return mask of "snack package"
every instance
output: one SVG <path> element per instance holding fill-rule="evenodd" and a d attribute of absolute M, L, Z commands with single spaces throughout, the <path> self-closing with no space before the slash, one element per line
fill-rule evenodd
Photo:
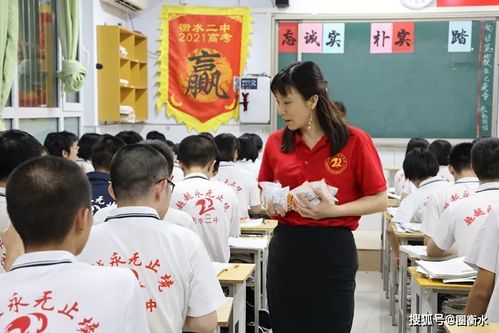
<path fill-rule="evenodd" d="M 291 190 L 289 193 L 291 197 L 290 197 L 288 202 L 293 209 L 297 203 L 295 202 L 300 200 L 298 196 L 298 194 L 302 194 L 304 197 L 314 205 L 316 205 L 320 203 L 320 199 L 319 198 L 315 193 L 312 187 L 308 181 L 306 181 L 299 186 Z"/>
<path fill-rule="evenodd" d="M 328 185 L 326 183 L 324 179 L 319 180 L 321 181 L 316 181 L 308 183 L 313 187 L 311 188 L 313 188 L 317 190 L 321 190 L 329 200 L 336 202 L 337 202 L 336 195 L 338 191 L 338 188 Z"/>
<path fill-rule="evenodd" d="M 267 206 L 270 204 L 280 206 L 284 211 L 288 212 L 288 203 L 289 185 L 283 188 L 280 183 L 266 182 L 260 182 L 259 184 L 262 189 L 262 196 L 264 204 Z"/>

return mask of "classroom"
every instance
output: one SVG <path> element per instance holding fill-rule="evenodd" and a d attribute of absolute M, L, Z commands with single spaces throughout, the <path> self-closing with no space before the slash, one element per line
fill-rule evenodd
<path fill-rule="evenodd" d="M 0 330 L 7 332 L 285 332 L 400 332 L 499 332 L 499 213 L 498 0 L 4 0 L 0 2 Z"/>

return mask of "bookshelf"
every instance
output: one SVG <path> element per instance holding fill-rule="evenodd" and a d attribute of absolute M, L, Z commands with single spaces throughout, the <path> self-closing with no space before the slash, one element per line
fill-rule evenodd
<path fill-rule="evenodd" d="M 98 71 L 98 108 L 99 122 L 103 123 L 132 122 L 139 122 L 147 120 L 148 115 L 147 80 L 147 40 L 146 36 L 119 26 L 97 26 L 97 62 L 103 66 Z M 133 108 L 135 119 L 129 118 L 119 110 L 124 106 L 129 110 Z"/>

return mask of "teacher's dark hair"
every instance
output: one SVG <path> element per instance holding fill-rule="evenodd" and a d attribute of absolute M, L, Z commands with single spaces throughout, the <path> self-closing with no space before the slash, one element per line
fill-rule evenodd
<path fill-rule="evenodd" d="M 347 127 L 338 115 L 338 108 L 328 94 L 327 83 L 322 74 L 319 67 L 313 62 L 308 61 L 306 62 L 298 62 L 290 65 L 281 70 L 273 79 L 271 85 L 271 89 L 274 95 L 278 94 L 282 96 L 287 96 L 292 88 L 296 89 L 306 101 L 315 95 L 319 96 L 316 108 L 316 115 L 321 128 L 328 137 L 330 142 L 331 156 L 335 155 L 346 145 L 349 134 Z M 294 147 L 295 132 L 285 128 L 281 145 L 281 151 L 286 153 L 292 151 Z"/>

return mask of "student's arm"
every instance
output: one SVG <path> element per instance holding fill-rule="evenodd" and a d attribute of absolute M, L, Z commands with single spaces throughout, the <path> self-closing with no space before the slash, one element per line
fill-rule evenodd
<path fill-rule="evenodd" d="M 429 241 L 427 244 L 427 249 L 426 247 L 427 253 L 427 255 L 431 257 L 441 257 L 452 254 L 445 250 L 443 250 L 437 246 L 431 237 L 429 237 Z M 425 237 L 427 237 L 426 234 Z"/>
<path fill-rule="evenodd" d="M 7 229 L 0 237 L 4 243 L 6 250 L 6 257 L 4 267 L 7 272 L 11 267 L 15 260 L 24 253 L 24 248 L 23 243 L 19 235 L 11 223 Z"/>
<path fill-rule="evenodd" d="M 190 332 L 208 333 L 212 333 L 216 329 L 217 325 L 217 317 L 216 310 L 206 315 L 199 317 L 191 317 L 187 316 L 184 323 L 183 331 Z"/>
<path fill-rule="evenodd" d="M 255 206 L 250 206 L 250 212 L 255 215 L 260 214 L 266 214 L 266 212 L 265 208 L 261 205 L 257 205 Z"/>
<path fill-rule="evenodd" d="M 480 268 L 478 272 L 477 277 L 469 294 L 465 309 L 465 315 L 481 315 L 485 314 L 492 294 L 494 288 L 495 278 L 495 274 L 484 269 Z"/>
<path fill-rule="evenodd" d="M 341 205 L 337 205 L 333 202 L 329 201 L 322 191 L 314 189 L 314 192 L 319 196 L 320 202 L 317 206 L 312 204 L 302 195 L 298 195 L 301 200 L 297 200 L 297 204 L 295 209 L 301 216 L 317 220 L 326 218 L 330 218 L 346 216 L 360 216 L 382 211 L 387 209 L 387 195 L 385 191 L 372 195 L 365 196 L 353 201 Z"/>

